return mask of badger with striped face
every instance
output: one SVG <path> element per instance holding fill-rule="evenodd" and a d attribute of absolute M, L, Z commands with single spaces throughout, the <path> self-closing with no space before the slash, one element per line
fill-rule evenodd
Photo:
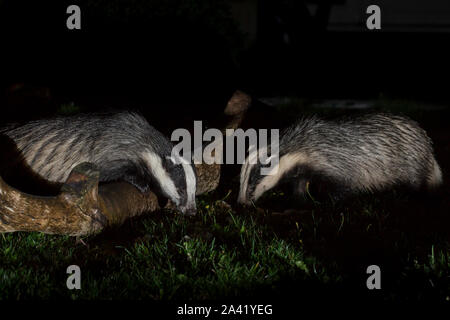
<path fill-rule="evenodd" d="M 307 181 L 321 180 L 337 186 L 337 190 L 346 194 L 387 189 L 396 185 L 401 185 L 416 189 L 432 189 L 442 183 L 442 173 L 433 153 L 432 142 L 423 129 L 414 121 L 406 117 L 387 114 L 372 114 L 359 117 L 328 121 L 313 117 L 301 119 L 282 134 L 279 144 L 279 165 L 267 175 L 262 175 L 260 170 L 265 164 L 253 163 L 249 160 L 257 155 L 251 153 L 241 168 L 239 202 L 243 204 L 250 204 L 256 201 L 267 191 L 287 181 L 294 182 L 296 194 L 305 191 Z"/>
<path fill-rule="evenodd" d="M 172 156 L 172 143 L 162 134 L 154 128 L 139 114 L 132 112 L 121 112 L 117 113 L 89 114 L 34 121 L 21 126 L 5 129 L 1 132 L 12 140 L 26 164 L 38 176 L 50 182 L 64 183 L 73 168 L 80 163 L 87 162 L 95 164 L 100 172 L 100 181 L 104 182 L 108 181 L 123 180 L 129 182 L 142 192 L 151 190 L 170 199 L 179 209 L 183 214 L 192 215 L 196 213 L 195 195 L 196 191 L 196 173 L 193 165 Z"/>

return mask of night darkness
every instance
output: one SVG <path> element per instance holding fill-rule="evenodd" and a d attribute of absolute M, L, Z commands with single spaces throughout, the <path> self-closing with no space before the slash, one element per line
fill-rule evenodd
<path fill-rule="evenodd" d="M 2 87 L 18 82 L 49 87 L 60 100 L 90 100 L 94 98 L 105 104 L 141 103 L 150 105 L 159 103 L 181 105 L 181 112 L 189 106 L 222 104 L 236 87 L 258 96 L 289 95 L 316 98 L 375 98 L 381 93 L 394 96 L 432 101 L 448 101 L 446 78 L 449 73 L 449 32 L 388 32 L 363 30 L 358 32 L 328 32 L 303 9 L 301 0 L 294 11 L 269 1 L 259 1 L 256 40 L 246 46 L 245 36 L 230 16 L 226 1 L 200 6 L 199 10 L 182 7 L 182 1 L 137 1 L 135 10 L 122 1 L 108 2 L 78 1 L 82 9 L 82 29 L 78 31 L 67 30 L 65 10 L 69 2 L 2 1 L 1 28 L 3 47 Z M 285 44 L 282 40 L 283 32 L 291 35 L 291 43 Z M 287 21 L 282 28 L 276 24 L 276 15 Z M 161 109 L 157 108 L 151 112 L 160 113 Z M 187 4 L 195 5 L 195 0 Z"/>
<path fill-rule="evenodd" d="M 316 106 L 338 101 L 366 101 L 374 108 L 368 111 L 385 111 L 405 114 L 418 122 L 433 140 L 436 156 L 444 175 L 444 186 L 435 194 L 425 197 L 401 193 L 382 193 L 379 198 L 367 196 L 350 203 L 317 207 L 315 200 L 301 204 L 302 208 L 289 215 L 284 205 L 298 203 L 265 197 L 261 205 L 271 209 L 263 214 L 256 209 L 247 215 L 235 208 L 239 180 L 237 167 L 224 168 L 223 180 L 217 190 L 197 201 L 202 207 L 204 219 L 184 220 L 175 214 L 157 213 L 155 217 L 135 218 L 122 226 L 85 239 L 88 250 L 76 240 L 59 239 L 62 248 L 74 246 L 74 256 L 47 257 L 42 253 L 33 253 L 41 262 L 22 260 L 24 271 L 58 260 L 54 272 L 75 261 L 93 278 L 106 279 L 108 271 L 117 276 L 126 293 L 118 294 L 111 280 L 104 280 L 105 286 L 77 296 L 55 286 L 50 280 L 45 289 L 18 289 L 19 298 L 7 284 L 3 296 L 1 284 L 3 272 L 14 269 L 15 265 L 1 249 L 10 241 L 26 246 L 27 232 L 0 242 L 0 299 L 112 299 L 188 301 L 239 301 L 243 299 L 275 303 L 266 297 L 315 299 L 354 298 L 381 301 L 450 301 L 450 237 L 449 230 L 450 194 L 448 180 L 450 170 L 449 87 L 450 63 L 450 2 L 430 0 L 428 9 L 413 10 L 416 1 L 405 1 L 405 10 L 398 4 L 380 1 L 382 30 L 367 30 L 365 6 L 350 0 L 319 1 L 225 0 L 48 1 L 0 0 L 0 125 L 23 122 L 68 113 L 116 110 L 136 110 L 166 136 L 179 127 L 192 128 L 192 120 L 202 120 L 210 127 L 220 127 L 224 124 L 223 110 L 235 90 L 242 90 L 253 98 L 251 108 L 244 122 L 244 128 L 284 128 L 297 117 L 318 113 L 326 117 L 359 114 L 365 110 L 321 109 Z M 196 282 L 188 279 L 210 279 L 209 261 L 200 263 L 197 271 L 182 259 L 186 236 L 210 244 L 212 240 L 238 251 L 241 265 L 267 266 L 256 281 L 242 279 L 236 285 Z M 224 198 L 247 229 L 255 222 L 254 233 L 269 252 L 275 238 L 298 250 L 282 259 L 287 259 L 300 251 L 307 263 L 323 266 L 323 274 L 306 277 L 288 263 L 276 258 L 247 256 L 248 242 L 241 245 L 242 235 L 227 228 L 231 221 L 216 206 Z M 149 277 L 161 277 L 161 288 L 151 283 L 141 287 L 118 271 L 123 262 L 126 274 L 134 275 L 140 258 L 135 245 L 143 243 L 155 247 L 165 237 L 170 240 L 166 255 L 181 274 L 169 281 L 158 261 Z M 385 295 L 366 293 L 364 266 L 374 263 L 372 257 L 387 271 L 383 276 Z M 81 8 L 81 30 L 68 30 L 66 8 L 74 3 Z M 136 254 L 136 260 L 126 260 L 121 247 Z M 273 283 L 267 281 L 272 267 L 280 271 Z M 441 260 L 428 266 L 431 249 Z M 217 210 L 217 222 L 210 222 L 212 209 Z M 42 242 L 54 251 L 49 236 Z M 56 281 L 64 281 L 67 275 L 63 272 Z M 359 212 L 373 212 L 364 216 L 357 217 Z M 305 288 L 300 294 L 294 285 Z M 290 101 L 280 105 L 276 101 Z"/>

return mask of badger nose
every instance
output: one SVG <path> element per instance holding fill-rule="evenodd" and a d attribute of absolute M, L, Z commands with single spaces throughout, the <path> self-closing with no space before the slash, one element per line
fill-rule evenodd
<path fill-rule="evenodd" d="M 252 200 L 253 196 L 250 192 L 243 191 L 245 190 L 240 190 L 237 201 L 239 205 L 248 206 L 252 204 Z"/>
<path fill-rule="evenodd" d="M 238 199 L 237 204 L 239 208 L 246 208 L 254 206 L 254 202 L 251 199 L 247 198 L 240 198 L 242 199 Z"/>
<path fill-rule="evenodd" d="M 249 199 L 244 196 L 241 195 L 239 196 L 237 201 L 239 205 L 243 206 L 247 206 L 251 205 L 251 203 L 253 202 L 249 201 Z"/>
<path fill-rule="evenodd" d="M 184 214 L 183 215 L 189 216 L 193 216 L 196 215 L 197 209 L 196 211 L 196 207 L 184 207 L 180 209 L 182 210 L 180 211 Z"/>

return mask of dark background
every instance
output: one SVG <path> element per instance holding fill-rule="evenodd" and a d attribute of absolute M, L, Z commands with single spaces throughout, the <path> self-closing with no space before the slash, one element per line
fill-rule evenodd
<path fill-rule="evenodd" d="M 431 32 L 408 32 L 407 26 L 401 31 L 369 31 L 364 26 L 366 21 L 361 21 L 360 29 L 344 32 L 328 31 L 327 1 L 307 1 L 322 6 L 323 10 L 315 16 L 307 13 L 305 1 L 256 1 L 257 32 L 254 40 L 249 41 L 239 24 L 231 15 L 231 1 L 174 1 L 118 1 L 48 1 L 0 0 L 1 71 L 0 76 L 2 113 L 5 119 L 22 119 L 54 113 L 61 103 L 75 102 L 84 106 L 88 111 L 106 108 L 136 108 L 167 120 L 188 115 L 198 118 L 205 118 L 220 112 L 233 91 L 238 88 L 257 96 L 292 95 L 309 98 L 376 98 L 381 95 L 444 103 L 448 102 L 449 48 L 450 33 L 435 29 Z M 66 7 L 71 4 L 78 4 L 81 9 L 82 30 L 67 30 L 66 25 Z M 290 38 L 289 44 L 282 40 L 287 33 Z M 334 1 L 344 7 L 347 1 Z M 382 13 L 390 10 L 382 7 Z"/>

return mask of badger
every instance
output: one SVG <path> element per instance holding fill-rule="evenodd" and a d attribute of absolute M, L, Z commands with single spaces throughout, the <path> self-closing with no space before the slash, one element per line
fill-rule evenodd
<path fill-rule="evenodd" d="M 61 183 L 65 182 L 72 169 L 77 165 L 84 162 L 94 163 L 99 169 L 101 182 L 123 180 L 130 183 L 142 192 L 147 192 L 150 188 L 158 194 L 164 196 L 173 202 L 183 214 L 192 215 L 196 213 L 195 195 L 196 191 L 196 173 L 193 165 L 183 159 L 174 159 L 172 152 L 172 144 L 167 138 L 148 123 L 143 116 L 135 112 L 123 112 L 88 114 L 33 121 L 18 127 L 7 127 L 0 131 L 4 135 L 12 141 L 23 160 L 33 173 L 47 181 L 55 183 Z"/>
<path fill-rule="evenodd" d="M 238 202 L 247 205 L 257 200 L 267 191 L 281 184 L 294 181 L 295 193 L 302 194 L 307 186 L 307 182 L 316 179 L 321 182 L 325 181 L 338 188 L 331 188 L 339 198 L 345 198 L 349 195 L 364 192 L 380 191 L 398 185 L 406 186 L 418 190 L 423 188 L 432 189 L 443 183 L 441 170 L 433 154 L 432 142 L 423 129 L 414 121 L 404 116 L 385 114 L 368 114 L 363 116 L 333 120 L 325 120 L 315 116 L 303 118 L 298 121 L 281 133 L 279 144 L 279 164 L 266 175 L 262 175 L 260 170 L 266 164 L 249 160 L 262 150 L 257 148 L 249 154 L 241 168 Z"/>

